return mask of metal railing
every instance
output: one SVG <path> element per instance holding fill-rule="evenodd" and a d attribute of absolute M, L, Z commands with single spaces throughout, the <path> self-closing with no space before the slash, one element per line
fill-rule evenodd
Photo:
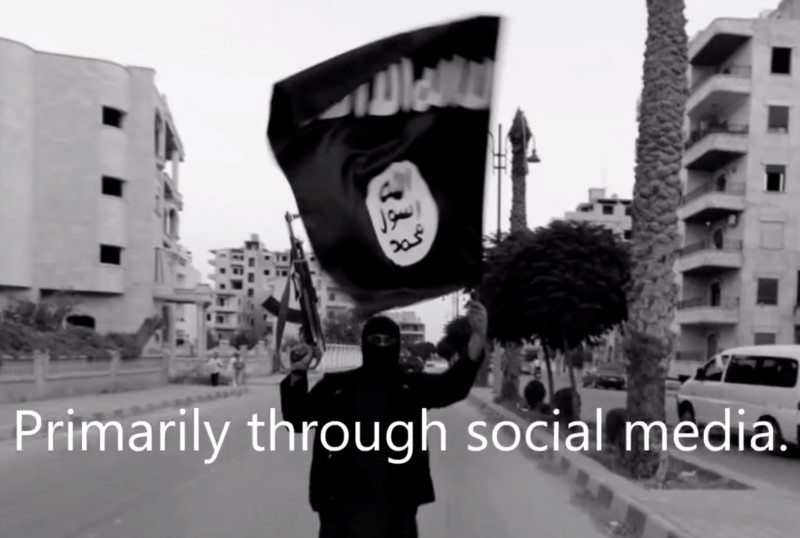
<path fill-rule="evenodd" d="M 705 77 L 693 82 L 691 89 L 692 93 L 696 91 L 706 83 L 714 78 L 719 76 L 723 77 L 742 78 L 749 79 L 752 75 L 752 70 L 751 66 L 743 65 L 735 65 L 733 66 L 721 67 L 717 69 L 712 73 Z"/>
<path fill-rule="evenodd" d="M 741 240 L 730 240 L 726 239 L 721 242 L 721 244 L 712 240 L 705 240 L 682 247 L 678 251 L 678 255 L 682 257 L 701 251 L 713 251 L 734 252 L 738 252 L 742 251 L 743 245 Z"/>
<path fill-rule="evenodd" d="M 738 310 L 740 303 L 740 299 L 737 297 L 723 297 L 713 300 L 709 297 L 700 297 L 696 298 L 686 299 L 677 303 L 677 310 L 684 310 L 694 308 L 710 308 L 722 310 Z"/>
<path fill-rule="evenodd" d="M 687 204 L 709 193 L 714 192 L 732 195 L 744 195 L 746 191 L 746 184 L 741 184 L 719 185 L 712 181 L 705 184 L 690 191 L 683 195 L 682 204 Z"/>
<path fill-rule="evenodd" d="M 732 124 L 725 122 L 721 122 L 709 125 L 700 129 L 696 129 L 690 132 L 689 136 L 685 143 L 685 148 L 688 150 L 707 136 L 711 134 L 724 134 L 747 135 L 749 132 L 749 125 L 745 124 Z"/>

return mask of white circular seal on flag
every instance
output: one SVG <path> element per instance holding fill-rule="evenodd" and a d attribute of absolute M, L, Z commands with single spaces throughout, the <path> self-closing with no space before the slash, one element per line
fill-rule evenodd
<path fill-rule="evenodd" d="M 432 247 L 438 231 L 439 215 L 438 207 L 426 182 L 415 165 L 408 161 L 392 163 L 385 171 L 371 180 L 367 189 L 366 204 L 379 243 L 385 255 L 397 265 L 404 267 L 414 265 L 426 257 Z"/>

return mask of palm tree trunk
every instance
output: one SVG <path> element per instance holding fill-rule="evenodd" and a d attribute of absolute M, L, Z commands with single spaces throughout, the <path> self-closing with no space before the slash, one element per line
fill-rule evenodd
<path fill-rule="evenodd" d="M 531 137 L 531 133 L 523 112 L 518 108 L 509 133 L 512 153 L 512 168 L 511 172 L 512 190 L 512 197 L 510 217 L 510 232 L 514 233 L 528 229 L 526 210 L 526 178 L 528 171 L 526 156 L 527 144 Z"/>
<path fill-rule="evenodd" d="M 648 32 L 643 70 L 643 86 L 639 116 L 639 135 L 637 140 L 634 197 L 632 207 L 633 232 L 632 243 L 632 286 L 630 291 L 625 350 L 628 361 L 628 386 L 627 406 L 631 420 L 663 421 L 665 414 L 665 388 L 666 366 L 673 347 L 672 324 L 677 293 L 673 267 L 679 239 L 677 212 L 681 195 L 680 174 L 684 149 L 683 138 L 684 115 L 687 96 L 687 38 L 684 0 L 647 0 Z M 651 439 L 652 453 L 644 454 L 643 439 L 638 439 L 629 453 L 628 463 L 635 474 L 642 477 L 651 477 L 663 460 L 659 451 L 661 439 Z"/>

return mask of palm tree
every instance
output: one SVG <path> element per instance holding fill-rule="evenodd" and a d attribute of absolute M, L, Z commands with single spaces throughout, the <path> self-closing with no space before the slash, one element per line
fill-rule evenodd
<path fill-rule="evenodd" d="M 528 229 L 526 210 L 526 179 L 528 171 L 528 164 L 526 156 L 527 146 L 532 134 L 524 114 L 521 109 L 517 109 L 509 134 L 512 152 L 512 169 L 511 173 L 512 187 L 512 199 L 510 217 L 510 232 L 514 233 Z"/>
<path fill-rule="evenodd" d="M 532 138 L 532 134 L 524 114 L 518 107 L 509 133 L 512 155 L 512 168 L 511 172 L 512 188 L 512 198 L 510 216 L 510 234 L 527 230 L 526 197 L 526 179 L 528 171 L 527 152 L 528 141 Z M 512 343 L 504 346 L 501 363 L 502 367 L 502 378 L 500 399 L 515 403 L 520 399 L 519 388 L 519 379 L 521 372 L 521 343 Z"/>
<path fill-rule="evenodd" d="M 674 336 L 671 331 L 677 294 L 673 266 L 679 239 L 677 211 L 681 195 L 680 175 L 684 146 L 683 127 L 687 93 L 687 38 L 684 0 L 647 0 L 648 31 L 643 69 L 643 87 L 638 118 L 639 131 L 637 139 L 634 196 L 632 207 L 632 284 L 629 294 L 629 315 L 625 329 L 629 384 L 627 396 L 628 413 L 632 420 L 663 421 L 665 413 L 665 379 L 668 360 L 673 350 Z M 657 451 L 662 439 L 651 439 L 651 453 L 644 454 L 642 439 L 638 439 L 628 454 L 632 470 L 639 476 L 651 476 L 659 468 L 659 474 L 664 473 L 666 457 Z"/>

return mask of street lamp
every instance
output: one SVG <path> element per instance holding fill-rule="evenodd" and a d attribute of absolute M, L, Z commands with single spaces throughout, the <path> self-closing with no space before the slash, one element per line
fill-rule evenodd
<path fill-rule="evenodd" d="M 488 132 L 491 144 L 493 161 L 491 166 L 497 173 L 497 238 L 499 241 L 501 234 L 501 191 L 502 175 L 503 171 L 507 169 L 508 149 L 510 142 L 510 133 L 503 134 L 502 124 L 498 124 L 497 139 L 491 131 Z M 541 162 L 536 150 L 536 144 L 535 137 L 531 134 L 532 147 L 530 155 L 526 159 L 528 163 L 537 163 Z M 504 148 L 503 144 L 504 140 L 506 144 Z"/>

